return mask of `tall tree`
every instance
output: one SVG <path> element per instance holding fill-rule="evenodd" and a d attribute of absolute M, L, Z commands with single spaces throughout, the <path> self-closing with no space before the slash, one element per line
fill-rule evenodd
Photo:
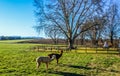
<path fill-rule="evenodd" d="M 81 26 L 82 26 L 88 21 L 95 16 L 97 11 L 102 11 L 101 7 L 102 9 L 103 7 L 103 3 L 102 5 L 103 0 L 46 0 L 43 4 L 44 7 L 41 7 L 40 1 L 42 0 L 34 0 L 36 5 L 38 9 L 36 9 L 36 11 L 38 18 L 39 19 L 44 18 L 41 21 L 43 20 L 43 23 L 39 25 L 38 25 L 37 29 L 41 29 L 42 26 L 45 29 L 48 27 L 52 27 L 50 26 L 57 28 L 57 30 L 60 30 L 63 35 L 64 37 L 65 35 L 65 39 L 66 37 L 68 41 L 68 45 L 69 49 L 73 49 L 74 47 L 73 45 L 76 38 L 83 32 L 87 30 L 93 26 L 88 26 L 86 29 L 82 30 L 81 31 Z M 41 11 L 38 10 L 42 9 L 42 14 Z M 44 16 L 44 17 L 41 16 L 45 15 Z M 48 30 L 44 30 L 47 31 L 48 31 Z"/>
<path fill-rule="evenodd" d="M 120 16 L 118 12 L 118 8 L 116 4 L 117 3 L 115 3 L 111 5 L 108 11 L 108 17 L 107 15 L 108 19 L 108 23 L 106 27 L 106 32 L 107 30 L 106 34 L 107 33 L 110 39 L 111 45 L 113 45 L 113 41 L 116 36 L 119 36 L 120 30 Z"/>
<path fill-rule="evenodd" d="M 87 26 L 90 25 L 90 26 L 93 25 L 95 25 L 87 31 L 86 32 L 87 38 L 88 36 L 90 40 L 91 39 L 93 45 L 98 45 L 98 41 L 101 37 L 102 39 L 102 34 L 103 32 L 102 31 L 104 30 L 104 26 L 106 23 L 106 18 L 103 14 L 103 17 L 97 17 L 93 19 L 95 20 L 90 21 Z M 85 25 L 84 27 L 86 28 Z"/>

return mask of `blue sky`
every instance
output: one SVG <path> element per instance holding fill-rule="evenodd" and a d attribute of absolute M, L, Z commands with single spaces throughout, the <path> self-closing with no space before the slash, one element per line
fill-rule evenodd
<path fill-rule="evenodd" d="M 36 23 L 35 20 L 34 11 L 33 0 L 0 0 L 0 36 L 4 35 L 5 36 L 38 36 L 37 32 L 32 28 Z M 40 37 L 44 37 L 44 35 L 40 34 Z M 120 3 L 118 1 L 120 0 L 116 1 L 118 2 L 119 5 Z"/>
<path fill-rule="evenodd" d="M 8 36 L 36 36 L 38 35 L 34 29 L 32 28 L 35 24 L 35 20 L 34 11 L 33 0 L 0 0 L 0 37 L 1 35 Z"/>

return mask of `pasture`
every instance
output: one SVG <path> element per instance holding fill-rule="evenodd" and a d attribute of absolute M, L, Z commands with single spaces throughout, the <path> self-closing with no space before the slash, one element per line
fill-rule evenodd
<path fill-rule="evenodd" d="M 98 53 L 87 53 L 82 50 L 84 52 L 81 52 L 81 50 L 72 51 L 68 52 L 65 51 L 59 61 L 59 63 L 57 66 L 56 61 L 57 60 L 52 61 L 49 65 L 49 68 L 47 72 L 45 64 L 41 64 L 41 65 L 39 69 L 40 70 L 36 70 L 36 64 L 35 59 L 40 56 L 46 56 L 51 53 L 53 52 L 60 53 L 57 51 L 40 52 L 32 50 L 28 49 L 30 48 L 37 45 L 43 45 L 41 44 L 31 44 L 27 43 L 21 44 L 23 43 L 15 43 L 19 41 L 20 40 L 16 41 L 12 40 L 13 41 L 0 41 L 0 76 L 120 76 L 120 57 L 116 54 L 118 53 L 106 53 L 103 51 L 105 53 L 102 53 L 98 51 Z M 93 50 L 94 49 L 89 49 L 88 52 Z M 93 52 L 95 52 L 94 50 Z"/>

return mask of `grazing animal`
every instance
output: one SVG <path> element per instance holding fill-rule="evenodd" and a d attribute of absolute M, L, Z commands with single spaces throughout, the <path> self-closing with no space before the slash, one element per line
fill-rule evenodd
<path fill-rule="evenodd" d="M 48 54 L 48 55 L 51 59 L 54 54 L 56 57 L 57 65 L 59 60 L 59 59 L 62 55 L 63 54 L 63 50 L 61 50 L 60 54 L 52 53 L 53 54 Z"/>
<path fill-rule="evenodd" d="M 46 63 L 46 67 L 48 70 L 48 65 L 51 61 L 55 59 L 56 57 L 54 54 L 51 58 L 49 57 L 40 57 L 36 58 L 37 65 L 37 69 L 38 69 L 41 63 L 42 61 L 42 63 Z"/>

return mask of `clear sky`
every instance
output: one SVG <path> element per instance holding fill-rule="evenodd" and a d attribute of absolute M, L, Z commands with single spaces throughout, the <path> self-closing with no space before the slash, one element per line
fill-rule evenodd
<path fill-rule="evenodd" d="M 0 0 L 0 37 L 1 35 L 8 36 L 36 36 L 38 35 L 34 29 L 33 30 L 33 26 L 35 25 L 34 8 L 33 10 L 34 7 L 33 4 L 33 0 Z"/>
<path fill-rule="evenodd" d="M 36 23 L 35 20 L 34 11 L 33 0 L 0 0 L 0 36 L 38 36 L 37 32 L 32 28 Z M 40 35 L 40 37 L 44 37 L 44 35 Z M 119 0 L 118 1 L 116 0 L 118 2 Z"/>

